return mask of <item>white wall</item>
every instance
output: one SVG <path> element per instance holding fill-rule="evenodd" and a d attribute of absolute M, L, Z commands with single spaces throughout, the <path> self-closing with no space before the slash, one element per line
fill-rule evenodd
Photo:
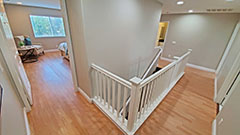
<path fill-rule="evenodd" d="M 160 21 L 170 21 L 168 33 L 163 54 L 164 57 L 168 57 L 169 53 L 171 56 L 177 55 L 181 55 L 189 48 L 194 49 L 189 59 L 189 63 L 205 67 L 212 69 L 216 69 L 220 61 L 226 47 L 233 31 L 237 23 L 240 18 L 240 14 L 180 14 L 178 15 L 163 15 Z M 176 41 L 176 45 L 172 45 L 172 41 Z"/>
<path fill-rule="evenodd" d="M 26 131 L 25 123 L 23 109 L 23 105 L 19 99 L 20 99 L 18 95 L 16 94 L 16 90 L 14 87 L 13 83 L 11 83 L 10 78 L 9 78 L 6 66 L 3 60 L 3 57 L 0 49 L 0 83 L 2 86 L 4 90 L 3 97 L 2 109 L 1 120 L 1 135 L 25 135 L 27 134 Z"/>
<path fill-rule="evenodd" d="M 91 88 L 90 86 L 91 84 L 89 76 L 89 70 L 87 57 L 86 48 L 84 37 L 83 20 L 82 4 L 82 0 L 66 0 L 66 7 L 68 15 L 69 25 L 71 37 L 73 51 L 73 55 L 74 55 L 77 77 L 77 86 L 84 90 L 85 93 L 89 96 L 91 96 Z"/>
<path fill-rule="evenodd" d="M 144 61 L 140 68 L 139 72 L 141 75 L 146 68 L 156 52 L 154 52 L 154 47 L 158 30 L 158 22 L 160 18 L 161 12 L 161 4 L 155 0 L 119 0 L 115 1 L 107 0 L 84 0 L 83 3 L 84 12 L 85 34 L 85 38 L 87 49 L 89 64 L 94 63 L 109 70 L 118 75 L 124 78 L 129 79 L 137 74 L 137 67 L 139 61 Z"/>
<path fill-rule="evenodd" d="M 239 124 L 240 126 L 240 109 L 239 105 L 240 99 L 240 76 L 238 76 L 232 88 L 230 93 L 227 95 L 229 96 L 226 100 L 226 102 L 223 108 L 216 118 L 216 135 L 239 135 L 240 131 Z"/>
<path fill-rule="evenodd" d="M 87 80 L 86 75 L 83 71 L 84 70 L 88 72 L 90 68 L 86 69 L 86 63 L 89 68 L 92 62 L 124 78 L 129 79 L 138 74 L 143 74 L 143 72 L 151 61 L 157 51 L 154 49 L 161 12 L 161 4 L 155 0 L 113 0 L 82 0 L 82 2 L 78 0 L 67 0 L 67 6 L 71 31 L 72 39 L 76 62 L 76 67 L 78 74 L 78 81 L 81 88 L 84 89 L 87 94 L 91 93 L 86 89 L 91 88 L 86 86 L 82 82 Z M 83 60 L 87 57 L 87 61 Z"/>

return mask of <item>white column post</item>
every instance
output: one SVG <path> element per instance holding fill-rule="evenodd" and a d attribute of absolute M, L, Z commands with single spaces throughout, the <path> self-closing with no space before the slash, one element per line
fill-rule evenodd
<path fill-rule="evenodd" d="M 129 81 L 132 83 L 131 94 L 130 104 L 129 113 L 127 128 L 130 131 L 132 131 L 133 127 L 134 129 L 134 124 L 136 120 L 136 118 L 138 111 L 140 96 L 140 89 L 139 87 L 142 80 L 140 78 L 136 77 L 133 78 Z"/>

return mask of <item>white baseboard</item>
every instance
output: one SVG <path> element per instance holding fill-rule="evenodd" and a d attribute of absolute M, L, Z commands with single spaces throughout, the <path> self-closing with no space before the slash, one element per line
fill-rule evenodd
<path fill-rule="evenodd" d="M 48 50 L 44 50 L 45 53 L 52 52 L 56 52 L 60 50 L 58 49 L 50 49 Z"/>
<path fill-rule="evenodd" d="M 201 70 L 215 73 L 217 71 L 214 69 L 209 68 L 196 65 L 188 63 L 187 62 L 187 66 Z"/>
<path fill-rule="evenodd" d="M 26 132 L 27 134 L 25 135 L 31 135 L 29 124 L 27 116 L 27 112 L 25 106 L 23 109 L 24 116 L 24 120 L 25 122 Z"/>
<path fill-rule="evenodd" d="M 87 99 L 89 103 L 92 103 L 92 99 L 79 87 L 78 86 L 78 91 Z"/>
<path fill-rule="evenodd" d="M 175 61 L 174 60 L 169 58 L 163 57 L 160 58 L 160 59 L 171 62 Z"/>
<path fill-rule="evenodd" d="M 201 70 L 215 73 L 216 71 L 217 70 L 205 67 L 192 64 L 188 63 L 187 62 L 187 66 L 190 67 Z M 173 62 L 174 60 L 169 58 L 163 57 L 160 58 L 163 60 L 167 60 L 165 61 Z"/>

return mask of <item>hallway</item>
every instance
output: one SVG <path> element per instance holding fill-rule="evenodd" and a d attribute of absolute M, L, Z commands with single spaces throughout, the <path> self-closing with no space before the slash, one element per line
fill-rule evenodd
<path fill-rule="evenodd" d="M 46 53 L 45 55 L 40 57 L 38 62 L 32 63 L 24 64 L 26 71 L 32 86 L 32 91 L 34 104 L 30 113 L 28 113 L 29 122 L 32 135 L 83 135 L 87 134 L 94 135 L 112 134 L 117 135 L 122 133 L 95 105 L 91 104 L 79 93 L 74 91 L 70 69 L 69 62 L 61 58 L 59 53 Z M 203 71 L 195 70 L 197 69 L 187 68 L 186 73 L 169 94 L 136 133 L 142 135 L 157 135 L 155 134 L 162 135 L 211 135 L 211 123 L 215 116 L 216 106 L 212 100 L 213 92 L 213 74 Z M 160 65 L 165 62 L 161 61 Z"/>

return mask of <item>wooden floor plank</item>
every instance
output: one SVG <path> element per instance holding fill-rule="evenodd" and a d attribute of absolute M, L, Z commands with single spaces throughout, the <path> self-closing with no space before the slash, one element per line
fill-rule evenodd
<path fill-rule="evenodd" d="M 123 134 L 95 105 L 91 104 L 79 93 L 74 91 L 74 89 L 70 69 L 69 62 L 61 58 L 60 53 L 46 53 L 45 55 L 40 57 L 38 62 L 25 64 L 24 65 L 32 87 L 33 98 L 34 104 L 31 111 L 28 116 L 32 135 L 98 135 Z M 215 116 L 216 104 L 212 101 L 213 95 L 213 82 L 214 74 L 190 68 L 186 68 L 186 73 L 160 105 L 156 109 L 148 119 L 144 123 L 137 132 L 136 134 L 145 135 L 211 135 L 211 122 Z M 163 66 L 166 61 L 160 61 L 158 65 Z"/>

